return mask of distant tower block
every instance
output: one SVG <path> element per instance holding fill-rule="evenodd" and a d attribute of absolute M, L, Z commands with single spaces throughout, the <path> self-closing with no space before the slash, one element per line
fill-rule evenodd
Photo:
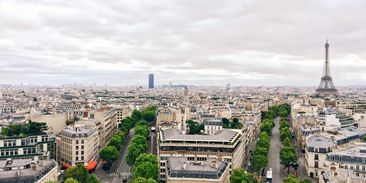
<path fill-rule="evenodd" d="M 328 49 L 329 51 L 329 44 L 327 39 L 325 46 L 326 51 L 325 56 L 325 57 L 324 76 L 321 79 L 320 85 L 316 91 L 316 95 L 319 96 L 337 96 L 338 94 L 338 92 L 333 83 L 332 78 L 330 75 L 329 60 L 329 54 Z"/>
<path fill-rule="evenodd" d="M 148 79 L 148 87 L 149 89 L 153 89 L 154 87 L 154 74 L 149 74 Z"/>

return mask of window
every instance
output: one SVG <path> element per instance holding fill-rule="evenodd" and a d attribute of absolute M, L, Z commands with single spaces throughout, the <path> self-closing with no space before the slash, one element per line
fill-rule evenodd
<path fill-rule="evenodd" d="M 80 160 L 78 159 L 80 158 L 76 157 L 76 161 Z"/>
<path fill-rule="evenodd" d="M 82 144 L 81 149 L 84 149 L 84 145 L 83 146 Z"/>
<path fill-rule="evenodd" d="M 79 144 L 79 142 L 80 141 L 76 140 L 76 144 Z"/>
<path fill-rule="evenodd" d="M 76 155 L 78 155 L 78 151 L 76 151 Z"/>
<path fill-rule="evenodd" d="M 80 160 L 84 160 L 84 155 L 83 157 L 82 155 Z"/>
<path fill-rule="evenodd" d="M 314 159 L 317 160 L 319 160 L 319 155 L 317 154 L 316 153 Z"/>
<path fill-rule="evenodd" d="M 76 146 L 76 150 L 80 149 L 79 148 L 79 146 Z"/>
<path fill-rule="evenodd" d="M 81 151 L 81 155 L 84 155 L 84 151 Z"/>
<path fill-rule="evenodd" d="M 318 163 L 319 162 L 315 162 L 315 166 L 313 167 L 318 168 L 319 168 Z"/>
<path fill-rule="evenodd" d="M 187 160 L 190 161 L 194 161 L 194 157 L 187 157 Z"/>

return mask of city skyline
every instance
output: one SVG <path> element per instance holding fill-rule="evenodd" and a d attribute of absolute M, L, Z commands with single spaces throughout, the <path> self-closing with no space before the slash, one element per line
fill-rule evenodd
<path fill-rule="evenodd" d="M 134 86 L 138 84 L 145 86 L 148 73 L 154 73 L 156 86 L 170 83 L 203 86 L 223 86 L 227 83 L 237 86 L 310 86 L 316 88 L 323 73 L 324 54 L 323 45 L 327 36 L 331 45 L 330 56 L 332 76 L 337 87 L 352 85 L 364 85 L 366 78 L 363 72 L 366 68 L 366 55 L 362 49 L 366 46 L 362 41 L 366 38 L 366 25 L 360 23 L 360 18 L 364 15 L 362 7 L 366 2 L 353 0 L 346 3 L 341 1 L 284 1 L 280 3 L 260 1 L 253 2 L 245 1 L 213 1 L 186 1 L 182 2 L 174 1 L 115 2 L 81 1 L 77 3 L 55 2 L 1 1 L 0 6 L 0 48 L 0 84 L 14 84 L 59 85 L 67 83 L 93 84 L 115 86 Z"/>

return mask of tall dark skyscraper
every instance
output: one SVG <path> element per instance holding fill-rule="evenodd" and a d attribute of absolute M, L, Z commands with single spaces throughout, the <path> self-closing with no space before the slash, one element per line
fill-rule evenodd
<path fill-rule="evenodd" d="M 148 83 L 148 87 L 149 89 L 153 89 L 154 87 L 154 74 L 149 74 L 148 79 L 149 77 Z"/>
<path fill-rule="evenodd" d="M 322 96 L 337 95 L 338 93 L 338 92 L 333 83 L 332 78 L 330 75 L 329 60 L 329 45 L 328 40 L 325 45 L 325 60 L 324 71 L 324 75 L 321 79 L 320 85 L 316 91 L 316 95 Z"/>

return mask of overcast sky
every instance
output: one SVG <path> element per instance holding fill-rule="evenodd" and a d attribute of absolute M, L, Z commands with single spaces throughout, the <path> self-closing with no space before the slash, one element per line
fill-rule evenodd
<path fill-rule="evenodd" d="M 336 86 L 366 84 L 366 0 L 284 0 L 280 1 L 260 0 L 245 1 L 235 0 L 147 0 L 143 1 L 133 0 L 118 1 L 114 0 L 88 0 L 66 1 L 46 0 L 42 1 L 32 0 L 17 1 L 13 0 L 6 1 L 0 0 L 0 84 L 54 84 L 73 83 L 123 85 L 146 85 L 149 72 L 155 74 L 156 84 L 166 84 L 171 81 L 175 84 L 212 85 L 223 85 L 227 83 L 234 85 L 290 85 L 317 86 L 323 73 L 324 55 L 324 44 L 327 36 L 330 44 L 330 53 L 331 73 Z"/>

